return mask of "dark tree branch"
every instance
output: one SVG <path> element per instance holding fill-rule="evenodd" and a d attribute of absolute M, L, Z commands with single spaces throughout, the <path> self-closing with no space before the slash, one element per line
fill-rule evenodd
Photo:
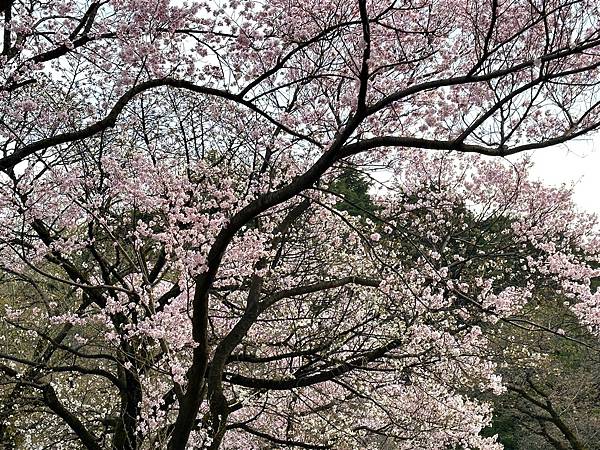
<path fill-rule="evenodd" d="M 65 408 L 63 404 L 59 400 L 53 388 L 49 383 L 41 388 L 43 393 L 44 401 L 53 412 L 64 420 L 75 433 L 88 450 L 103 450 L 96 438 L 84 425 L 78 418 L 78 417 Z"/>
<path fill-rule="evenodd" d="M 234 424 L 228 427 L 230 429 L 241 429 L 251 434 L 278 445 L 283 445 L 287 448 L 292 448 L 296 447 L 306 449 L 320 450 L 324 450 L 329 449 L 333 447 L 332 445 L 321 445 L 305 443 L 303 442 L 285 439 L 281 439 L 260 431 L 252 428 L 245 424 L 240 423 L 238 424 Z"/>

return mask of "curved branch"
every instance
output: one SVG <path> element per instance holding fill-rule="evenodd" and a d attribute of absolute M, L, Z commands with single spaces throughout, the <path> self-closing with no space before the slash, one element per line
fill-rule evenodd
<path fill-rule="evenodd" d="M 270 306 L 281 299 L 318 292 L 325 290 L 338 288 L 350 284 L 354 284 L 372 287 L 377 287 L 381 284 L 381 280 L 356 276 L 350 276 L 344 278 L 320 282 L 305 286 L 301 286 L 276 292 L 263 299 L 261 303 L 264 309 Z"/>
<path fill-rule="evenodd" d="M 367 364 L 376 360 L 384 356 L 390 351 L 400 347 L 403 342 L 399 339 L 395 339 L 386 345 L 371 351 L 363 355 L 342 363 L 331 369 L 315 374 L 301 378 L 277 380 L 248 377 L 231 373 L 224 373 L 224 379 L 232 384 L 250 388 L 274 390 L 288 390 L 301 387 L 306 387 L 327 381 L 345 374 L 353 370 L 360 369 L 366 369 Z"/>
<path fill-rule="evenodd" d="M 324 450 L 332 448 L 332 445 L 326 445 L 310 444 L 298 441 L 291 440 L 285 439 L 281 439 L 260 431 L 254 429 L 243 423 L 238 423 L 227 428 L 230 429 L 241 429 L 248 433 L 256 436 L 268 441 L 276 444 L 283 445 L 287 448 L 297 447 L 307 449 Z"/>
<path fill-rule="evenodd" d="M 275 119 L 251 102 L 243 99 L 240 95 L 223 90 L 197 85 L 189 81 L 167 78 L 149 80 L 135 85 L 122 95 L 105 118 L 77 131 L 67 132 L 31 143 L 17 149 L 11 154 L 0 159 L 0 170 L 6 170 L 10 169 L 29 156 L 37 152 L 55 146 L 91 137 L 107 129 L 115 126 L 119 116 L 132 99 L 143 92 L 160 87 L 169 87 L 187 90 L 197 93 L 208 95 L 233 101 L 248 108 L 266 119 L 274 125 L 296 138 L 307 141 L 322 148 L 322 143 L 296 132 Z"/>
<path fill-rule="evenodd" d="M 49 383 L 41 388 L 42 389 L 44 401 L 53 412 L 64 420 L 75 433 L 88 450 L 102 450 L 95 437 L 91 433 L 77 417 L 67 409 L 64 406 L 59 400 L 53 388 Z"/>
<path fill-rule="evenodd" d="M 504 69 L 498 69 L 482 75 L 466 75 L 433 80 L 414 85 L 391 94 L 385 97 L 367 109 L 367 114 L 371 115 L 392 104 L 407 97 L 426 91 L 444 87 L 476 83 L 495 79 L 510 75 L 535 66 L 536 60 L 526 60 L 526 61 Z M 561 49 L 543 56 L 540 59 L 542 63 L 546 63 L 577 54 L 581 54 L 586 50 L 600 46 L 600 39 L 595 39 L 570 48 Z"/>

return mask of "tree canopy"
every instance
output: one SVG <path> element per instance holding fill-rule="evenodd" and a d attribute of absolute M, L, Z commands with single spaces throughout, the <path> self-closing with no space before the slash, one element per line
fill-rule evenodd
<path fill-rule="evenodd" d="M 600 327 L 600 293 L 596 293 L 600 247 L 596 217 L 576 210 L 569 187 L 551 188 L 529 177 L 529 160 L 503 157 L 567 142 L 596 131 L 600 124 L 600 10 L 595 1 L 537 0 L 414 0 L 398 1 L 344 0 L 243 2 L 144 0 L 56 1 L 5 1 L 0 75 L 0 365 L 0 443 L 8 448 L 107 449 L 185 448 L 434 449 L 500 449 L 503 437 L 490 432 L 497 395 L 513 396 L 498 411 L 528 403 L 538 407 L 524 422 L 557 449 L 587 442 L 554 398 L 557 381 L 534 373 L 514 353 L 537 347 L 536 332 L 556 346 L 577 342 L 595 349 Z M 558 302 L 572 327 L 546 320 L 550 302 Z"/>

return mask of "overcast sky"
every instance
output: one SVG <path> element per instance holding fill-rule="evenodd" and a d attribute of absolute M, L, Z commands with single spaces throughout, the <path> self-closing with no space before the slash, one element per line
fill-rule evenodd
<path fill-rule="evenodd" d="M 543 179 L 547 183 L 554 185 L 559 185 L 563 183 L 569 184 L 575 181 L 575 200 L 581 208 L 596 213 L 600 215 L 600 135 L 594 139 L 580 140 L 561 146 L 535 151 L 533 155 L 534 166 L 532 171 L 534 177 Z"/>

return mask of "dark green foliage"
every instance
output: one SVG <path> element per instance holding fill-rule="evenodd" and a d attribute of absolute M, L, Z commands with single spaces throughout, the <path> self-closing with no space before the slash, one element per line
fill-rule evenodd
<path fill-rule="evenodd" d="M 369 194 L 372 183 L 360 172 L 350 167 L 346 167 L 342 172 L 338 178 L 330 185 L 329 189 L 340 197 L 340 201 L 336 205 L 337 210 L 347 211 L 350 215 L 373 219 L 373 215 L 378 211 Z"/>
<path fill-rule="evenodd" d="M 515 415 L 508 409 L 503 408 L 500 404 L 494 409 L 494 416 L 492 426 L 485 429 L 481 434 L 485 436 L 498 436 L 498 441 L 504 446 L 504 450 L 519 450 L 518 443 L 518 437 L 521 432 L 518 427 Z"/>

